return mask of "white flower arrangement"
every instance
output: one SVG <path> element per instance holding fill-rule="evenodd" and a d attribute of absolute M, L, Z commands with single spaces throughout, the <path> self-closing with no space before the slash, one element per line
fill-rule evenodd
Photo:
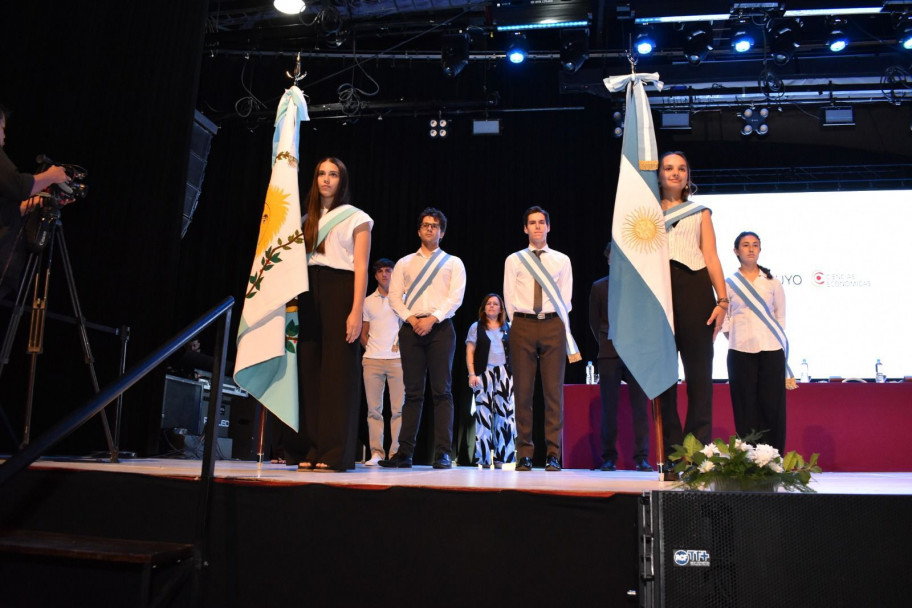
<path fill-rule="evenodd" d="M 691 433 L 685 437 L 683 445 L 674 445 L 675 450 L 668 458 L 675 463 L 673 470 L 680 475 L 681 483 L 690 489 L 704 489 L 724 483 L 727 488 L 747 490 L 760 488 L 771 489 L 782 487 L 789 491 L 815 492 L 808 486 L 812 473 L 820 473 L 821 469 L 817 464 L 818 454 L 813 454 L 808 462 L 796 451 L 790 451 L 783 457 L 775 447 L 755 442 L 761 437 L 758 433 L 752 433 L 743 439 L 733 434 L 727 443 L 718 438 L 704 447 Z"/>

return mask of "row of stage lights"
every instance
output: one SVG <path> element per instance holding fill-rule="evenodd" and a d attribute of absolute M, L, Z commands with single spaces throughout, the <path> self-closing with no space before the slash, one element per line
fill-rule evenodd
<path fill-rule="evenodd" d="M 771 131 L 767 122 L 771 114 L 770 108 L 766 106 L 757 107 L 752 105 L 744 108 L 738 115 L 744 123 L 740 131 L 741 135 L 747 137 L 752 135 L 765 136 Z M 832 104 L 821 109 L 820 116 L 820 123 L 823 128 L 840 127 L 850 127 L 855 125 L 853 108 L 849 106 L 838 106 Z M 660 117 L 659 128 L 665 130 L 691 130 L 691 112 L 687 110 L 668 110 L 661 112 Z M 615 111 L 612 116 L 614 123 L 612 130 L 612 137 L 617 138 L 623 137 L 625 125 L 625 117 L 623 112 Z"/>
<path fill-rule="evenodd" d="M 781 65 L 789 62 L 800 45 L 799 31 L 803 25 L 800 19 L 770 19 L 765 26 L 757 25 L 747 18 L 742 18 L 735 21 L 731 38 L 731 49 L 737 53 L 747 53 L 768 36 L 770 51 L 775 62 Z M 713 49 L 713 39 L 712 28 L 707 24 L 697 23 L 683 30 L 684 34 L 683 51 L 686 60 L 693 65 L 699 65 Z M 844 17 L 832 16 L 826 21 L 830 30 L 824 45 L 833 53 L 843 52 L 853 42 L 846 33 L 847 21 Z M 644 56 L 652 53 L 659 48 L 658 39 L 653 24 L 639 26 L 634 41 L 634 47 L 639 55 Z M 912 50 L 912 12 L 898 16 L 896 26 L 897 42 L 903 49 Z"/>
<path fill-rule="evenodd" d="M 589 30 L 586 26 L 560 29 L 560 63 L 563 69 L 569 72 L 576 72 L 589 57 Z M 443 35 L 441 51 L 441 64 L 444 75 L 453 78 L 460 74 L 468 63 L 469 59 L 471 39 L 469 35 L 465 33 Z M 529 57 L 528 41 L 522 30 L 511 33 L 506 48 L 506 58 L 512 64 L 521 64 Z"/>

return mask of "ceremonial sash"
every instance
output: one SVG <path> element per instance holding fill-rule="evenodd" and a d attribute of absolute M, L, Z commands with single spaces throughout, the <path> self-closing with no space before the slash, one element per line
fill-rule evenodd
<path fill-rule="evenodd" d="M 666 231 L 671 230 L 673 224 L 689 216 L 708 209 L 707 207 L 691 201 L 687 201 L 681 204 L 676 205 L 664 211 L 666 226 Z"/>
<path fill-rule="evenodd" d="M 534 255 L 530 249 L 525 249 L 514 254 L 537 282 L 554 305 L 557 313 L 564 325 L 566 336 L 566 347 L 570 363 L 582 360 L 577 345 L 570 332 L 569 315 L 566 306 L 561 297 L 559 288 L 538 256 Z"/>
<path fill-rule="evenodd" d="M 307 259 L 310 260 L 319 246 L 326 238 L 333 228 L 359 211 L 358 209 L 352 206 L 338 207 L 326 213 L 320 220 L 317 238 L 312 251 L 307 253 Z"/>
<path fill-rule="evenodd" d="M 414 305 L 417 300 L 430 285 L 439 271 L 451 256 L 438 248 L 425 263 L 421 270 L 412 283 L 411 288 L 405 299 L 406 307 L 410 309 Z"/>
<path fill-rule="evenodd" d="M 762 297 L 753 286 L 738 270 L 733 277 L 726 280 L 727 285 L 737 294 L 750 310 L 754 312 L 777 339 L 783 349 L 786 361 L 786 378 L 793 378 L 794 376 L 788 364 L 789 346 L 784 330 L 772 314 Z"/>

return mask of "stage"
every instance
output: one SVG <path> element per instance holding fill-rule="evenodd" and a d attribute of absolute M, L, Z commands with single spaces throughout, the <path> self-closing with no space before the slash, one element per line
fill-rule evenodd
<path fill-rule="evenodd" d="M 362 466 L 346 473 L 299 472 L 284 465 L 222 460 L 216 463 L 204 549 L 199 606 L 260 606 L 287 603 L 309 606 L 465 605 L 494 606 L 517 605 L 636 606 L 639 581 L 637 511 L 643 492 L 674 490 L 675 483 L 659 481 L 656 473 L 567 470 L 560 472 L 495 470 L 464 466 L 442 471 L 423 466 L 398 471 Z M 79 459 L 43 459 L 4 486 L 0 514 L 0 527 L 115 538 L 191 543 L 197 540 L 201 461 L 195 460 L 136 459 L 117 463 Z M 116 569 L 113 581 L 103 567 L 73 569 L 52 560 L 14 558 L 0 561 L 4 580 L 10 581 L 2 606 L 73 605 L 72 597 L 90 598 L 93 605 L 127 605 L 129 572 Z M 912 473 L 823 473 L 814 477 L 812 501 L 849 495 L 872 501 L 887 501 L 901 513 L 912 509 Z M 189 586 L 166 605 L 191 606 Z"/>

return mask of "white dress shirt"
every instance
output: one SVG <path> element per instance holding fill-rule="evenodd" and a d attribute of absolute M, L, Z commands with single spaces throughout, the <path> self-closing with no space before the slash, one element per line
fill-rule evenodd
<path fill-rule="evenodd" d="M 451 255 L 434 277 L 431 283 L 410 307 L 406 306 L 404 296 L 409 293 L 415 279 L 419 274 L 430 256 L 425 255 L 420 248 L 416 253 L 410 254 L 397 261 L 392 273 L 389 291 L 389 303 L 398 316 L 405 322 L 412 314 L 419 317 L 431 315 L 441 321 L 453 316 L 462 303 L 466 284 L 466 272 L 463 262 L 457 257 Z M 441 249 L 441 256 L 445 254 Z"/>
<path fill-rule="evenodd" d="M 508 316 L 512 320 L 514 312 L 533 314 L 533 306 L 534 290 L 536 282 L 534 278 L 514 253 L 505 260 L 504 279 L 504 299 Z M 546 245 L 540 258 L 543 265 L 557 285 L 568 313 L 572 310 L 571 304 L 573 280 L 571 263 L 569 257 L 558 251 L 552 249 Z M 555 313 L 557 309 L 545 290 L 542 296 L 542 313 Z M 529 250 L 535 251 L 530 245 Z"/>
<path fill-rule="evenodd" d="M 782 348 L 777 338 L 737 294 L 734 290 L 729 289 L 727 293 L 730 300 L 728 313 L 723 321 L 722 331 L 727 335 L 730 349 L 747 353 L 757 353 L 761 351 L 774 351 Z M 780 282 L 774 278 L 769 280 L 762 272 L 751 283 L 768 307 L 772 315 L 784 330 L 786 322 L 784 291 Z"/>

